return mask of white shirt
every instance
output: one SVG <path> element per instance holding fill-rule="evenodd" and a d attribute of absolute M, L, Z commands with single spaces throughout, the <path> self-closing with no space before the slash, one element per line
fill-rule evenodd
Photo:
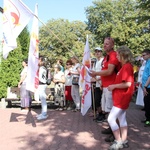
<path fill-rule="evenodd" d="M 58 80 L 62 80 L 62 76 L 64 76 L 64 72 L 60 71 L 54 74 L 54 79 Z"/>
<path fill-rule="evenodd" d="M 72 72 L 78 73 L 77 67 L 78 68 L 80 68 L 80 64 L 78 63 L 76 64 L 74 65 L 76 66 L 73 66 Z M 73 77 L 78 77 L 80 75 L 77 75 L 73 74 Z"/>
<path fill-rule="evenodd" d="M 22 76 L 25 76 L 23 75 L 28 73 L 27 72 L 28 67 L 26 67 L 28 66 L 24 67 L 20 75 L 22 79 Z M 25 84 L 27 80 L 27 79 L 26 77 L 22 83 L 23 84 Z"/>
<path fill-rule="evenodd" d="M 142 83 L 142 77 L 145 66 L 146 61 L 143 61 L 142 65 L 139 70 L 138 77 L 138 82 L 141 83 Z"/>
<path fill-rule="evenodd" d="M 100 58 L 100 60 L 97 60 L 95 66 L 94 71 L 98 72 L 101 71 L 102 67 L 103 58 Z M 96 87 L 100 87 L 101 85 L 101 83 L 100 76 L 96 76 L 96 79 L 99 81 L 96 81 Z"/>
<path fill-rule="evenodd" d="M 72 84 L 72 77 L 70 73 L 69 74 L 70 70 L 73 70 L 71 69 L 66 69 L 65 72 L 65 85 L 67 86 L 71 86 Z"/>

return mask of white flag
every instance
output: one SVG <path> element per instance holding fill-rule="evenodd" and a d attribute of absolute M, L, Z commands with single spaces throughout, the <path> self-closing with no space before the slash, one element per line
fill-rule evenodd
<path fill-rule="evenodd" d="M 6 59 L 10 51 L 11 51 L 16 48 L 17 48 L 17 44 L 16 39 L 24 28 L 28 23 L 31 18 L 33 17 L 33 13 L 19 0 L 4 0 L 4 4 L 3 11 L 4 9 L 3 16 L 3 57 Z"/>
<path fill-rule="evenodd" d="M 89 46 L 88 39 L 87 37 L 86 44 L 84 50 L 84 52 L 82 64 L 80 75 L 79 83 L 82 88 L 83 92 L 82 91 L 81 107 L 81 112 L 83 116 L 85 115 L 88 110 L 91 106 L 91 78 L 88 73 L 89 70 L 87 69 L 90 69 L 91 64 L 90 63 L 90 51 Z"/>
<path fill-rule="evenodd" d="M 36 88 L 37 90 L 38 84 L 38 65 L 39 53 L 38 44 L 39 46 L 38 33 L 39 33 L 38 20 L 36 16 L 35 18 L 34 16 L 33 21 L 31 32 L 30 45 L 29 49 L 28 62 L 28 69 L 27 76 L 26 89 L 30 91 L 35 92 Z M 35 10 L 35 15 L 38 16 L 37 10 L 38 5 L 36 3 Z"/>

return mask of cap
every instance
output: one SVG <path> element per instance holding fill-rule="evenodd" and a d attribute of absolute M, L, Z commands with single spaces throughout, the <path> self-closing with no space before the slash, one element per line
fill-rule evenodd
<path fill-rule="evenodd" d="M 98 47 L 97 46 L 94 50 L 102 51 L 102 48 Z"/>
<path fill-rule="evenodd" d="M 141 56 L 137 56 L 135 59 L 137 61 L 139 61 L 143 58 Z"/>

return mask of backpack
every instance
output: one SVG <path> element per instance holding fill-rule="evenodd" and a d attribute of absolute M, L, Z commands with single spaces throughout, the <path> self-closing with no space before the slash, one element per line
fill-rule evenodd
<path fill-rule="evenodd" d="M 47 81 L 46 79 L 46 84 L 49 85 L 51 84 L 51 74 L 49 69 L 47 69 L 46 77 Z"/>
<path fill-rule="evenodd" d="M 49 85 L 51 84 L 51 75 L 50 70 L 46 68 L 43 66 L 42 66 L 46 71 L 46 84 Z"/>

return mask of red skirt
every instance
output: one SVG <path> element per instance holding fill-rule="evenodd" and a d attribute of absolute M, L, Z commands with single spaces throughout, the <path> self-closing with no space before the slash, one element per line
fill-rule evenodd
<path fill-rule="evenodd" d="M 65 99 L 71 101 L 73 100 L 71 94 L 71 86 L 65 86 Z"/>

